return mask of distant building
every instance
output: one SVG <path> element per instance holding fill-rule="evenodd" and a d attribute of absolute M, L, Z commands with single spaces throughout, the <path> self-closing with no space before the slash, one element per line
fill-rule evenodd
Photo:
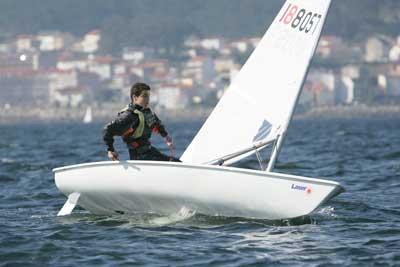
<path fill-rule="evenodd" d="M 0 53 L 9 53 L 12 49 L 12 45 L 7 43 L 0 43 Z"/>
<path fill-rule="evenodd" d="M 78 86 L 78 79 L 77 72 L 75 71 L 67 71 L 53 70 L 49 70 L 51 71 L 42 72 L 42 75 L 47 76 L 50 80 L 51 81 L 50 86 L 50 91 L 55 91 Z"/>
<path fill-rule="evenodd" d="M 39 42 L 39 47 L 40 51 L 58 51 L 65 48 L 65 47 L 69 47 L 72 43 L 74 39 L 71 34 L 54 31 L 55 32 L 42 32 L 37 35 L 37 39 Z"/>
<path fill-rule="evenodd" d="M 36 39 L 36 36 L 30 35 L 18 35 L 16 39 L 16 48 L 17 52 L 19 52 L 30 51 L 34 49 L 33 44 Z"/>
<path fill-rule="evenodd" d="M 157 105 L 162 108 L 169 109 L 181 109 L 185 108 L 188 104 L 188 97 L 184 92 L 184 91 L 179 85 L 175 84 L 169 84 L 165 83 L 167 84 L 161 84 L 159 88 L 156 91 Z"/>
<path fill-rule="evenodd" d="M 392 46 L 392 41 L 386 37 L 382 36 L 378 35 L 380 36 L 374 36 L 367 39 L 365 47 L 365 53 L 364 60 L 369 63 L 378 62 L 384 62 L 388 61 L 389 51 Z"/>
<path fill-rule="evenodd" d="M 188 60 L 184 66 L 181 72 L 181 76 L 187 78 L 193 78 L 197 83 L 201 84 L 209 82 L 211 82 L 216 75 L 215 67 L 214 62 L 210 57 L 196 57 Z"/>
<path fill-rule="evenodd" d="M 348 105 L 353 103 L 354 99 L 354 82 L 352 78 L 348 76 L 342 75 L 338 75 L 336 76 L 335 77 L 335 104 L 338 105 Z"/>
<path fill-rule="evenodd" d="M 53 92 L 52 99 L 53 103 L 57 105 L 57 106 L 66 107 L 77 107 L 83 103 L 84 97 L 84 88 L 80 87 L 69 87 Z"/>
<path fill-rule="evenodd" d="M 239 52 L 241 53 L 245 53 L 249 48 L 249 44 L 247 39 L 244 39 L 240 40 L 234 41 L 230 43 L 230 46 L 235 49 Z"/>
<path fill-rule="evenodd" d="M 341 45 L 342 47 L 342 39 L 339 37 L 331 35 L 323 35 L 321 37 L 316 50 L 316 55 L 318 55 L 323 58 L 326 58 L 331 57 L 334 52 L 338 50 Z"/>
<path fill-rule="evenodd" d="M 341 68 L 341 73 L 342 75 L 350 77 L 352 79 L 358 79 L 360 76 L 360 70 L 358 66 L 354 65 L 346 65 Z"/>
<path fill-rule="evenodd" d="M 233 58 L 229 57 L 219 57 L 214 60 L 214 67 L 216 72 L 218 73 L 229 72 L 231 69 L 238 68 L 238 67 Z"/>
<path fill-rule="evenodd" d="M 202 40 L 201 39 L 201 44 L 202 48 L 206 49 L 207 50 L 219 50 L 221 48 L 222 44 L 222 40 L 220 38 L 216 37 L 212 38 L 206 38 Z"/>
<path fill-rule="evenodd" d="M 87 53 L 91 54 L 97 52 L 99 48 L 100 44 L 101 36 L 101 32 L 98 30 L 92 30 L 84 35 L 84 37 L 79 41 L 74 43 L 72 47 L 72 50 L 76 52 Z"/>
<path fill-rule="evenodd" d="M 138 48 L 128 47 L 124 47 L 122 53 L 122 59 L 126 61 L 129 61 L 135 64 L 138 64 L 146 60 L 150 60 L 150 59 L 154 58 L 154 50 L 149 48 Z"/>
<path fill-rule="evenodd" d="M 310 72 L 305 83 L 303 92 L 299 101 L 300 104 L 308 106 L 331 106 L 335 104 L 335 91 L 334 93 L 335 85 L 335 76 L 332 72 L 321 70 L 316 70 L 311 72 Z"/>
<path fill-rule="evenodd" d="M 253 49 L 256 48 L 259 43 L 260 43 L 261 39 L 260 37 L 252 37 L 254 38 L 249 38 L 250 45 L 251 43 L 253 47 Z"/>
<path fill-rule="evenodd" d="M 145 67 L 141 65 L 136 65 L 129 68 L 130 73 L 135 75 L 143 80 L 144 79 Z"/>
<path fill-rule="evenodd" d="M 0 105 L 7 103 L 18 106 L 24 106 L 28 107 L 36 105 L 45 105 L 57 102 L 56 96 L 58 91 L 62 90 L 71 86 L 77 86 L 76 72 L 64 72 L 55 70 L 51 71 L 40 71 L 24 69 L 2 69 L 0 72 L 0 100 L 1 98 Z"/>
<path fill-rule="evenodd" d="M 170 67 L 168 61 L 159 59 L 160 60 L 147 60 L 140 64 L 135 65 L 130 68 L 131 73 L 136 75 L 136 76 L 140 77 L 145 81 L 149 82 L 154 81 L 160 81 L 165 82 L 162 78 L 167 76 L 165 75 L 168 75 Z"/>
<path fill-rule="evenodd" d="M 400 103 L 400 64 L 395 64 L 386 64 L 377 72 L 381 72 L 377 76 L 377 87 L 378 91 L 377 95 L 380 102 L 387 103 L 396 103 L 396 104 Z"/>
<path fill-rule="evenodd" d="M 134 77 L 133 75 L 125 74 L 117 74 L 113 76 L 112 81 L 110 85 L 111 88 L 115 89 L 124 90 L 125 88 L 129 88 L 132 84 L 132 78 Z"/>
<path fill-rule="evenodd" d="M 87 56 L 83 54 L 65 52 L 58 57 L 57 62 L 57 69 L 64 71 L 77 70 L 84 72 L 84 71 L 88 71 L 89 65 L 89 61 Z"/>
<path fill-rule="evenodd" d="M 39 68 L 39 55 L 37 52 L 31 51 L 26 51 L 14 54 L 16 53 L 0 53 L 0 69 L 5 69 L 10 70 L 8 69 L 23 70 L 38 70 Z"/>
<path fill-rule="evenodd" d="M 27 108 L 36 105 L 46 105 L 49 101 L 49 89 L 51 81 L 47 76 L 41 75 L 38 71 L 23 69 L 16 70 L 11 69 L 7 70 L 0 70 L 0 106 L 3 106 L 7 104 L 13 106 L 24 106 Z"/>
<path fill-rule="evenodd" d="M 79 87 L 86 88 L 88 93 L 93 94 L 95 95 L 97 90 L 103 86 L 100 78 L 99 75 L 95 74 L 96 73 L 82 72 L 77 72 L 77 87 Z"/>
<path fill-rule="evenodd" d="M 391 75 L 387 77 L 387 87 L 386 96 L 391 96 L 400 97 L 400 76 L 395 76 Z M 398 100 L 400 100 L 399 98 Z"/>
<path fill-rule="evenodd" d="M 189 37 L 185 39 L 184 44 L 185 47 L 192 48 L 197 48 L 201 46 L 201 41 L 198 37 L 194 36 L 189 36 Z"/>
<path fill-rule="evenodd" d="M 113 58 L 110 56 L 94 56 L 89 58 L 87 71 L 89 72 L 98 74 L 102 81 L 103 80 L 111 79 L 112 71 L 112 66 Z"/>
<path fill-rule="evenodd" d="M 397 45 L 392 47 L 389 53 L 389 60 L 393 62 L 397 62 L 400 61 L 400 45 Z"/>

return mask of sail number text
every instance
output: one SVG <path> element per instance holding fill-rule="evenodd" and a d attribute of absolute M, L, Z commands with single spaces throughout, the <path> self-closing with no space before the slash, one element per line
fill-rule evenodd
<path fill-rule="evenodd" d="M 321 14 L 310 12 L 296 5 L 289 4 L 286 10 L 283 14 L 279 21 L 280 22 L 291 26 L 292 28 L 297 29 L 302 32 L 309 33 L 313 34 L 317 28 L 322 16 Z"/>

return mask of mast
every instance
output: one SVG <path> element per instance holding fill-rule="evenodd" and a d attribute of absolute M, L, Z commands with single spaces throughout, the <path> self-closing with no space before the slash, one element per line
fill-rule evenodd
<path fill-rule="evenodd" d="M 307 67 L 304 73 L 302 81 L 294 102 L 294 103 L 291 108 L 287 122 L 285 124 L 282 129 L 281 134 L 277 137 L 277 141 L 273 148 L 269 163 L 267 168 L 266 171 L 269 172 L 273 169 L 283 143 L 283 141 L 286 135 L 288 127 L 293 117 L 294 112 L 304 85 L 307 75 L 309 71 L 314 54 L 320 39 L 322 31 L 325 25 L 325 21 L 328 14 L 331 3 L 331 1 L 329 1 L 326 14 L 325 15 L 322 22 L 317 41 L 315 43 L 310 56 Z"/>

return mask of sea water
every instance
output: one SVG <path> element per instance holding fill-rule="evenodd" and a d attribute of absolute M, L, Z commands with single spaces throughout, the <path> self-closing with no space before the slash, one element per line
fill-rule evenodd
<path fill-rule="evenodd" d="M 77 207 L 71 216 L 55 217 L 66 199 L 54 185 L 52 168 L 79 163 L 107 160 L 106 149 L 101 140 L 102 123 L 87 124 L 66 122 L 52 123 L 24 123 L 0 125 L 0 266 L 237 266 L 400 266 L 400 118 L 377 118 L 295 119 L 291 125 L 275 170 L 280 172 L 338 181 L 346 188 L 346 192 L 333 199 L 309 216 L 290 220 L 270 221 L 202 215 L 185 207 L 173 214 L 156 215 L 152 214 L 97 216 Z M 177 156 L 181 154 L 201 125 L 203 120 L 165 123 L 175 141 Z M 255 157 L 238 163 L 239 167 L 258 169 L 259 163 Z M 123 144 L 118 140 L 116 146 L 124 160 L 128 157 Z M 154 138 L 153 144 L 168 153 L 160 138 Z"/>

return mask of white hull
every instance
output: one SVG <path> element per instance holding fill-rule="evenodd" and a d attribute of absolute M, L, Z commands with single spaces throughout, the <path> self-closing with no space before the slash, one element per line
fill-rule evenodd
<path fill-rule="evenodd" d="M 146 161 L 128 161 L 114 162 L 109 161 L 75 165 L 54 169 L 56 186 L 67 196 L 73 193 L 80 193 L 77 204 L 95 214 L 136 213 L 147 213 L 170 214 L 178 211 L 183 207 L 193 210 L 202 214 L 265 219 L 279 219 L 292 218 L 309 214 L 322 204 L 336 195 L 344 191 L 340 184 L 330 181 L 283 174 L 228 167 L 199 165 L 192 165 L 181 163 Z"/>

